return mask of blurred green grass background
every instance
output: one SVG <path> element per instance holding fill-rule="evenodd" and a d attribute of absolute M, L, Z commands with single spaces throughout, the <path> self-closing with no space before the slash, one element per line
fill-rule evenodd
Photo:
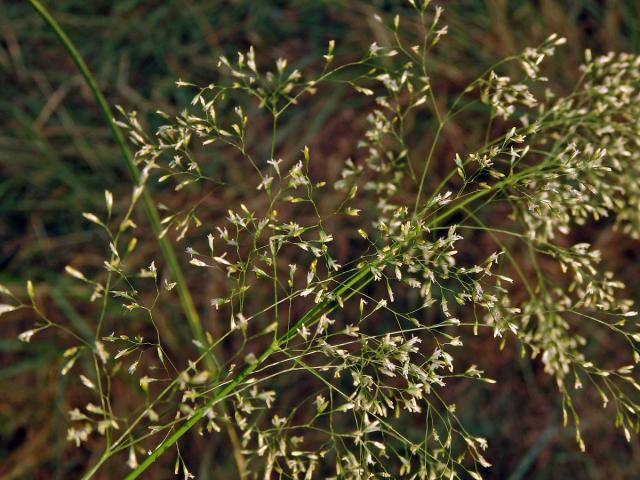
<path fill-rule="evenodd" d="M 0 278 L 0 282 L 19 292 L 30 278 L 38 285 L 39 299 L 52 316 L 69 322 L 80 332 L 89 333 L 87 296 L 62 274 L 67 263 L 95 269 L 101 263 L 102 243 L 80 214 L 101 207 L 104 189 L 111 189 L 117 198 L 130 194 L 129 177 L 88 90 L 58 41 L 25 1 L 0 0 Z M 406 2 L 374 0 L 156 0 L 59 0 L 45 2 L 83 54 L 109 102 L 138 112 L 148 127 L 156 125 L 155 109 L 176 112 L 188 104 L 187 92 L 174 89 L 177 78 L 203 84 L 215 80 L 217 59 L 253 45 L 261 58 L 287 57 L 297 68 L 313 68 L 324 53 L 329 39 L 336 39 L 338 61 L 356 57 L 373 41 L 386 42 L 384 34 L 371 16 L 406 9 Z M 586 47 L 599 54 L 610 50 L 640 52 L 640 2 L 633 0 L 485 0 L 442 1 L 450 34 L 434 57 L 435 90 L 443 101 L 490 64 L 556 32 L 568 38 L 568 44 L 546 67 L 558 88 L 570 88 Z M 595 402 L 593 420 L 585 425 L 591 455 L 579 455 L 570 432 L 561 429 L 553 383 L 540 374 L 537 367 L 515 353 L 494 357 L 491 375 L 499 380 L 497 388 L 454 391 L 460 403 L 472 406 L 462 419 L 490 440 L 492 469 L 487 478 L 639 478 L 640 456 L 637 442 L 628 445 L 596 416 L 599 405 Z M 66 442 L 66 412 L 82 395 L 75 382 L 59 375 L 64 339 L 48 334 L 28 345 L 17 342 L 16 335 L 30 325 L 27 315 L 3 316 L 0 340 L 0 478 L 76 478 L 92 454 Z M 338 88 L 298 117 L 289 118 L 279 147 L 294 153 L 307 140 L 323 153 L 331 169 L 339 170 L 338 160 L 347 157 L 364 123 L 347 91 Z M 637 282 L 638 245 L 610 232 L 594 240 L 604 247 L 605 258 L 631 286 L 632 296 L 640 298 Z M 192 453 L 199 478 L 225 478 L 234 471 L 223 441 L 213 445 L 200 442 Z M 444 135 L 448 150 L 465 150 L 465 140 L 483 130 L 453 125 Z M 213 166 L 241 179 L 245 172 L 218 157 Z M 296 126 L 304 116 L 312 119 L 304 138 L 296 138 Z M 142 216 L 142 245 L 156 248 Z M 466 352 L 471 358 L 487 354 L 480 343 Z M 188 336 L 186 331 L 176 333 L 175 343 Z M 195 298 L 206 298 L 206 291 L 195 290 Z M 428 133 L 429 125 L 415 127 Z M 138 255 L 153 255 L 143 249 Z"/>

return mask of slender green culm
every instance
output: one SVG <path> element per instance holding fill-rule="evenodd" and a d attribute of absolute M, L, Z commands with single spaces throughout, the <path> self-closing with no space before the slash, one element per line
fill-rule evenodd
<path fill-rule="evenodd" d="M 218 392 L 202 407 L 182 425 L 178 428 L 155 449 L 143 462 L 126 477 L 129 480 L 137 478 L 170 447 L 174 444 L 200 421 L 208 410 L 218 403 L 228 395 L 272 355 L 290 340 L 302 326 L 309 326 L 321 316 L 330 313 L 336 306 L 336 301 L 330 300 L 318 305 L 308 312 L 293 326 L 259 355 L 256 361 L 247 366 L 223 388 Z M 343 296 L 345 300 L 356 293 L 363 287 L 372 280 L 369 268 L 363 268 L 353 275 L 340 287 L 333 294 Z"/>
<path fill-rule="evenodd" d="M 317 305 L 309 311 L 296 323 L 257 357 L 256 361 L 247 366 L 235 377 L 218 392 L 202 407 L 168 437 L 134 470 L 127 476 L 127 480 L 131 480 L 137 478 L 170 447 L 174 444 L 200 421 L 208 410 L 232 393 L 235 389 L 274 353 L 278 351 L 299 332 L 302 327 L 309 327 L 323 315 L 328 314 L 339 305 L 332 299 L 340 297 L 344 301 L 356 294 L 374 279 L 370 270 L 384 264 L 383 260 L 376 260 L 372 264 L 363 266 L 346 280 L 344 284 L 331 293 L 331 299 Z M 508 185 L 514 179 L 508 179 L 491 188 L 481 190 L 448 209 L 430 222 L 430 226 L 435 226 L 449 217 L 466 205 Z"/>
<path fill-rule="evenodd" d="M 128 147 L 124 135 L 114 120 L 113 112 L 101 91 L 94 77 L 75 46 L 57 21 L 38 0 L 27 0 L 54 32 L 67 51 L 80 72 L 98 105 L 104 119 L 110 130 L 124 160 L 135 185 L 139 185 L 142 179 L 131 152 Z M 143 187 L 141 197 L 145 213 L 160 247 L 163 257 L 172 276 L 182 309 L 195 339 L 203 349 L 209 343 L 180 265 L 170 241 L 163 233 L 159 215 L 151 195 L 147 189 Z M 244 462 L 240 453 L 238 440 L 235 432 L 231 426 L 228 430 L 233 447 L 234 458 L 240 472 L 244 471 Z M 206 355 L 204 360 L 208 370 L 215 374 L 217 367 L 214 355 L 211 353 Z"/>
<path fill-rule="evenodd" d="M 136 185 L 140 184 L 141 177 L 125 138 L 122 132 L 114 120 L 113 112 L 97 84 L 96 80 L 76 48 L 59 24 L 38 0 L 27 0 L 54 32 L 76 65 L 98 105 L 102 115 L 112 134 L 133 180 Z M 148 190 L 144 189 L 141 196 L 145 212 L 156 237 L 166 263 L 176 284 L 176 288 L 182 308 L 191 328 L 195 338 L 204 345 L 207 343 L 203 328 L 185 279 L 172 246 L 168 238 L 160 236 L 162 229 L 159 216 L 152 198 Z M 214 369 L 216 364 L 208 357 L 209 366 Z"/>

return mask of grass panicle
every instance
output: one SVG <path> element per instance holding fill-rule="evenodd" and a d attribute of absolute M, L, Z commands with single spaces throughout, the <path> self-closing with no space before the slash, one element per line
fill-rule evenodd
<path fill-rule="evenodd" d="M 29 0 L 67 49 L 95 98 L 133 177 L 133 192 L 128 200 L 105 193 L 106 214 L 86 212 L 84 218 L 98 227 L 106 241 L 103 271 L 91 276 L 69 265 L 65 272 L 89 291 L 101 308 L 88 341 L 85 332 L 47 317 L 30 282 L 27 304 L 4 288 L 14 303 L 0 306 L 0 314 L 31 307 L 38 322 L 19 337 L 26 343 L 42 331 L 56 326 L 73 343 L 64 353 L 63 373 L 86 387 L 91 399 L 70 410 L 67 438 L 78 446 L 101 441 L 104 453 L 83 473 L 86 480 L 126 457 L 129 480 L 147 474 L 175 450 L 174 472 L 193 479 L 183 446 L 192 432 L 210 436 L 228 430 L 241 478 L 481 478 L 491 467 L 488 441 L 467 423 L 475 413 L 460 409 L 454 386 L 477 383 L 490 387 L 497 381 L 484 371 L 492 366 L 468 364 L 461 353 L 485 335 L 498 356 L 508 344 L 539 364 L 555 385 L 565 427 L 571 423 L 578 449 L 588 450 L 582 434 L 580 393 L 583 388 L 598 396 L 628 442 L 640 429 L 636 365 L 640 362 L 640 329 L 624 284 L 603 266 L 599 249 L 571 235 L 603 219 L 625 236 L 640 237 L 640 143 L 640 56 L 625 53 L 594 55 L 588 49 L 572 90 L 555 89 L 544 65 L 568 40 L 555 34 L 488 67 L 451 97 L 441 94 L 436 60 L 449 35 L 446 10 L 428 0 L 411 0 L 391 14 L 372 16 L 376 40 L 359 55 L 341 51 L 341 44 L 331 39 L 315 65 L 303 65 L 295 59 L 269 59 L 253 47 L 219 59 L 215 81 L 204 86 L 178 79 L 178 90 L 192 102 L 177 114 L 157 111 L 161 125 L 153 130 L 132 111 L 121 110 L 117 121 L 84 61 L 60 26 L 37 0 Z M 351 156 L 334 172 L 321 145 L 301 145 L 292 155 L 285 145 L 298 142 L 317 119 L 299 122 L 315 104 L 342 90 L 349 90 L 360 126 Z M 163 319 L 175 288 L 195 347 L 168 348 L 171 327 Z M 136 203 L 141 202 L 165 263 L 135 255 L 140 229 L 134 222 Z M 211 332 L 204 328 L 173 247 L 183 248 L 189 282 L 207 292 Z M 480 131 L 447 156 L 446 139 L 461 125 Z M 138 393 L 126 409 L 112 406 L 124 385 Z M 166 196 L 156 204 L 149 193 L 153 182 Z M 126 318 L 140 318 L 148 328 L 141 330 Z M 216 168 L 218 160 L 243 170 Z M 607 349 L 618 352 L 614 360 L 604 361 Z M 136 152 L 129 152 L 125 133 Z"/>

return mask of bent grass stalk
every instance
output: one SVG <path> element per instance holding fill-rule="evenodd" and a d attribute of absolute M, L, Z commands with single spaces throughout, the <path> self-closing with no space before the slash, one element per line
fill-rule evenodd
<path fill-rule="evenodd" d="M 330 313 L 337 305 L 337 300 L 326 300 L 310 310 L 282 335 L 260 354 L 254 363 L 248 365 L 229 383 L 215 395 L 179 428 L 169 436 L 135 469 L 125 479 L 132 480 L 137 478 L 153 464 L 167 449 L 173 445 L 202 419 L 208 410 L 220 402 L 226 397 L 274 353 L 275 353 L 294 336 L 302 326 L 311 326 L 321 315 Z M 490 188 L 477 191 L 440 214 L 429 222 L 430 227 L 435 226 L 460 210 L 464 210 L 466 205 L 487 195 L 493 193 L 526 176 L 541 167 L 535 166 L 529 168 L 514 176 L 497 183 Z M 377 259 L 354 273 L 339 287 L 334 290 L 332 294 L 333 299 L 340 297 L 345 300 L 358 293 L 361 289 L 373 280 L 371 269 L 384 260 Z M 103 458 L 99 464 L 103 463 L 108 458 Z M 97 465 L 90 472 L 95 473 Z"/>
<path fill-rule="evenodd" d="M 134 162 L 132 154 L 127 146 L 126 141 L 119 127 L 115 124 L 113 114 L 104 96 L 100 90 L 94 77 L 74 45 L 59 24 L 38 0 L 28 0 L 33 7 L 51 28 L 64 46 L 82 75 L 99 107 L 102 115 L 110 130 L 126 163 L 127 168 L 134 182 L 139 185 L 141 178 L 140 172 Z M 173 248 L 167 238 L 159 236 L 161 230 L 160 219 L 152 198 L 149 192 L 145 189 L 142 193 L 143 206 L 168 267 L 177 284 L 176 288 L 184 313 L 197 340 L 206 343 L 203 328 Z"/>
<path fill-rule="evenodd" d="M 113 112 L 97 84 L 96 80 L 77 49 L 60 25 L 44 6 L 37 0 L 28 0 L 31 5 L 52 30 L 63 45 L 77 67 L 90 90 L 112 135 L 125 162 L 134 183 L 139 186 L 142 179 L 122 132 L 114 120 Z M 160 236 L 162 229 L 159 215 L 149 191 L 143 188 L 141 196 L 145 213 L 149 221 L 164 258 L 175 282 L 180 304 L 195 338 L 203 348 L 208 344 L 200 318 L 188 288 L 182 271 L 173 248 L 166 236 Z M 229 426 L 229 435 L 234 448 L 234 455 L 239 471 L 243 473 L 244 467 L 238 437 L 233 428 Z M 204 358 L 208 371 L 217 372 L 218 367 L 212 351 Z"/>
<path fill-rule="evenodd" d="M 214 396 L 178 429 L 161 443 L 141 464 L 125 478 L 131 480 L 137 478 L 169 448 L 201 420 L 207 411 L 221 401 L 228 395 L 261 365 L 268 358 L 295 335 L 300 327 L 304 325 L 310 325 L 322 315 L 329 313 L 336 307 L 337 302 L 333 300 L 326 300 L 310 310 L 286 332 L 261 353 L 255 362 L 245 367 L 236 377 Z M 334 294 L 346 300 L 355 294 L 374 278 L 369 274 L 371 266 L 368 266 L 355 273 L 340 287 L 335 290 Z"/>
<path fill-rule="evenodd" d="M 137 478 L 144 472 L 169 448 L 175 444 L 201 420 L 210 409 L 222 402 L 260 366 L 273 354 L 280 350 L 290 339 L 294 337 L 302 326 L 310 326 L 323 315 L 329 313 L 335 309 L 337 305 L 336 297 L 345 300 L 356 294 L 374 279 L 371 271 L 377 264 L 382 263 L 385 259 L 377 259 L 362 267 L 354 273 L 339 287 L 332 292 L 331 299 L 322 302 L 311 309 L 281 336 L 275 340 L 257 357 L 255 361 L 247 366 L 209 400 L 206 404 L 201 407 L 178 428 L 161 442 L 125 479 L 130 480 Z M 547 165 L 543 162 L 527 168 L 521 172 L 500 181 L 488 188 L 484 188 L 470 193 L 458 202 L 428 221 L 428 227 L 436 226 L 457 212 L 464 211 L 468 205 L 490 194 L 495 194 L 511 184 L 516 183 Z M 104 464 L 115 451 L 108 452 L 88 471 L 84 478 L 89 479 Z M 424 215 L 424 211 L 414 213 L 418 216 Z M 434 139 L 434 144 L 438 142 L 439 134 Z M 423 172 L 422 184 L 427 174 Z M 434 147 L 432 147 L 429 159 L 433 153 Z"/>

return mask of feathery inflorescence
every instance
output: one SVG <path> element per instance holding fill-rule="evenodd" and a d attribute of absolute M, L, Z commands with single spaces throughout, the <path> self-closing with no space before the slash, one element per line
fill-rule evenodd
<path fill-rule="evenodd" d="M 433 88 L 430 54 L 447 33 L 441 8 L 416 0 L 414 16 L 394 17 L 388 26 L 378 17 L 394 41 L 389 45 L 373 44 L 361 59 L 335 66 L 336 43 L 330 41 L 321 72 L 306 74 L 280 59 L 271 71 L 259 63 L 253 48 L 234 59 L 220 58 L 220 82 L 202 87 L 179 81 L 178 87 L 196 90 L 190 106 L 174 118 L 160 112 L 166 124 L 150 135 L 130 112 L 121 121 L 137 151 L 134 159 L 142 174 L 124 217 L 113 221 L 114 196 L 106 192 L 107 215 L 85 213 L 86 219 L 102 227 L 108 239 L 109 256 L 104 263 L 111 280 L 101 283 L 68 266 L 66 273 L 93 287 L 93 299 L 104 303 L 120 302 L 128 311 L 143 310 L 151 322 L 176 282 L 159 274 L 155 261 L 141 271 L 130 271 L 128 258 L 137 246 L 132 211 L 142 192 L 153 180 L 172 185 L 178 191 L 200 182 L 217 192 L 228 187 L 229 178 L 209 176 L 205 163 L 211 154 L 242 160 L 255 174 L 250 195 L 229 206 L 225 219 L 215 226 L 201 222 L 197 203 L 174 210 L 162 205 L 162 235 L 195 243 L 185 250 L 192 274 L 225 286 L 208 304 L 224 333 L 196 341 L 197 353 L 190 360 L 171 358 L 164 346 L 161 327 L 154 338 L 144 338 L 123 322 L 117 332 L 68 348 L 63 373 L 76 372 L 96 401 L 71 410 L 68 438 L 79 445 L 93 435 L 104 435 L 106 447 L 100 465 L 115 455 L 127 455 L 133 479 L 190 430 L 217 436 L 224 425 L 239 433 L 238 448 L 249 478 L 479 478 L 489 463 L 483 456 L 487 441 L 467 431 L 446 391 L 448 383 L 463 379 L 493 383 L 478 365 L 460 367 L 455 360 L 464 343 L 484 329 L 493 333 L 497 350 L 510 338 L 544 365 L 544 370 L 556 380 L 567 425 L 571 418 L 581 449 L 580 416 L 573 400 L 576 388 L 591 388 L 615 408 L 615 422 L 628 439 L 639 427 L 637 364 L 640 360 L 640 333 L 631 301 L 619 297 L 624 285 L 599 265 L 600 253 L 587 244 L 566 245 L 567 234 L 586 223 L 610 216 L 617 229 L 637 239 L 640 232 L 640 57 L 630 54 L 586 55 L 579 82 L 570 94 L 555 94 L 541 71 L 543 61 L 566 41 L 556 35 L 494 65 L 465 88 L 445 110 Z M 312 97 L 338 85 L 346 84 L 369 102 L 366 127 L 353 159 L 346 159 L 339 178 L 330 184 L 312 166 L 324 160 L 305 146 L 297 158 L 280 158 L 277 149 L 280 121 Z M 474 108 L 486 114 L 487 141 L 447 160 L 437 159 L 439 139 L 449 122 Z M 133 411 L 113 412 L 109 385 L 120 375 L 136 377 L 145 400 Z M 593 357 L 593 328 L 629 350 L 627 365 L 604 365 Z M 419 113 L 435 119 L 433 146 L 426 154 L 417 147 L 405 120 Z M 496 252 L 471 262 L 460 247 L 477 229 L 494 238 Z M 256 139 L 251 125 L 267 121 L 273 126 L 271 139 Z M 58 325 L 46 319 L 30 296 L 43 322 L 20 336 L 25 342 L 42 329 Z M 220 355 L 226 340 L 240 337 L 242 347 L 229 358 Z M 133 286 L 150 281 L 157 293 L 151 304 Z M 439 184 L 432 179 L 434 162 L 447 163 L 450 171 Z M 94 358 L 94 370 L 81 373 L 74 364 L 82 355 Z M 337 243 L 350 245 L 349 262 L 340 264 Z M 421 26 L 419 38 L 403 34 L 403 23 Z M 342 193 L 340 203 L 323 201 L 328 188 Z M 177 470 L 188 479 L 190 473 L 178 450 Z M 213 370 L 203 360 L 213 353 L 219 364 Z M 504 220 L 495 225 L 489 212 L 500 212 Z M 140 363 L 155 363 L 155 369 L 139 372 Z"/>

